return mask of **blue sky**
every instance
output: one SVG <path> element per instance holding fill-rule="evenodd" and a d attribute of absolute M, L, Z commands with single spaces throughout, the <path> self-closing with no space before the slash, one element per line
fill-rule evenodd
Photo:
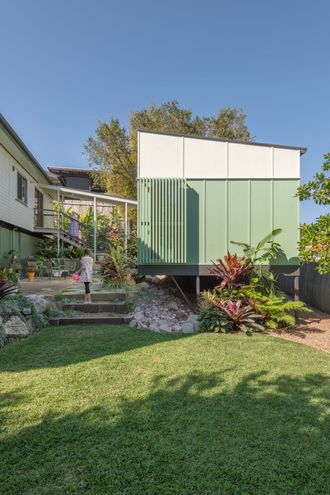
<path fill-rule="evenodd" d="M 258 141 L 303 146 L 309 148 L 302 160 L 302 178 L 305 182 L 320 168 L 323 153 L 330 152 L 329 131 L 330 109 L 330 32 L 329 28 L 330 4 L 329 0 L 262 0 L 216 0 L 121 0 L 0 0 L 1 27 L 0 32 L 0 110 L 44 166 L 87 166 L 87 158 L 82 154 L 83 144 L 96 128 L 97 119 L 107 120 L 112 116 L 118 117 L 123 124 L 127 123 L 129 111 L 140 109 L 151 103 L 175 99 L 198 114 L 209 115 L 224 106 L 241 106 L 247 114 L 249 127 Z M 301 206 L 301 221 L 311 221 L 326 209 L 304 202 Z"/>

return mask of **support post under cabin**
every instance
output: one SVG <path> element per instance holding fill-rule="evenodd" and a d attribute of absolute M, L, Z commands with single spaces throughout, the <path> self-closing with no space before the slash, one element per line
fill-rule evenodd
<path fill-rule="evenodd" d="M 198 297 L 200 294 L 200 277 L 198 274 L 196 277 L 196 296 Z"/>

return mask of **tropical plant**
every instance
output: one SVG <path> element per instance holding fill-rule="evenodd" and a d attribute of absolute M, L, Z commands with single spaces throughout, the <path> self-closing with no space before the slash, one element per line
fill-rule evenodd
<path fill-rule="evenodd" d="M 123 250 L 120 246 L 117 246 L 112 248 L 110 252 L 105 257 L 101 264 L 101 274 L 102 278 L 106 284 L 116 288 L 122 287 L 125 285 L 127 278 L 129 274 L 129 269 L 126 257 Z"/>
<path fill-rule="evenodd" d="M 230 254 L 228 251 L 228 254 L 224 256 L 224 260 L 218 259 L 216 264 L 213 261 L 213 267 L 209 270 L 210 274 L 215 276 L 221 283 L 216 287 L 223 288 L 233 289 L 239 286 L 243 283 L 244 276 L 246 276 L 251 269 L 252 266 L 250 262 L 244 259 L 237 256 L 237 254 Z"/>
<path fill-rule="evenodd" d="M 227 329 L 234 331 L 242 331 L 248 334 L 255 330 L 260 331 L 264 330 L 264 326 L 259 322 L 265 318 L 256 312 L 251 306 L 245 304 L 243 300 L 233 301 L 228 300 L 224 305 L 222 304 L 214 303 L 218 309 L 224 316 L 226 321 L 224 326 L 226 330 Z"/>
<path fill-rule="evenodd" d="M 225 327 L 226 321 L 225 317 L 214 304 L 217 296 L 214 292 L 210 291 L 205 291 L 201 293 L 201 294 L 198 306 L 198 318 L 200 331 L 205 332 L 223 332 Z"/>
<path fill-rule="evenodd" d="M 300 240 L 298 244 L 300 257 L 301 261 L 308 263 L 317 263 L 317 269 L 320 274 L 325 274 L 330 273 L 330 214 L 325 214 L 316 219 L 314 223 L 310 224 L 303 224 L 300 229 Z"/>
<path fill-rule="evenodd" d="M 7 280 L 0 280 L 0 300 L 5 298 L 5 297 L 14 293 L 17 291 L 17 287 L 12 283 Z"/>
<path fill-rule="evenodd" d="M 279 235 L 283 230 L 279 228 L 274 230 L 267 235 L 253 247 L 249 244 L 235 241 L 231 241 L 232 244 L 243 247 L 244 255 L 247 261 L 249 261 L 253 265 L 269 264 L 269 261 L 276 258 L 279 252 L 280 248 L 280 244 L 276 243 L 273 238 Z"/>
<path fill-rule="evenodd" d="M 293 326 L 296 320 L 295 315 L 296 311 L 310 312 L 309 308 L 301 301 L 295 301 L 287 298 L 287 297 L 284 293 L 279 291 L 268 295 L 261 294 L 260 292 L 256 292 L 254 286 L 246 286 L 242 291 L 247 303 L 257 312 L 264 316 L 265 322 L 265 327 L 274 329 Z"/>
<path fill-rule="evenodd" d="M 310 224 L 305 224 L 301 226 L 299 248 L 299 253 L 301 261 L 309 263 L 313 262 L 317 263 L 317 269 L 320 274 L 330 273 L 330 214 L 323 214 L 316 221 Z M 324 155 L 324 162 L 321 168 L 321 172 L 316 173 L 312 180 L 305 184 L 300 186 L 297 191 L 297 195 L 301 201 L 308 200 L 314 200 L 316 204 L 326 205 L 330 205 L 330 178 L 329 174 L 330 166 L 330 153 Z"/>

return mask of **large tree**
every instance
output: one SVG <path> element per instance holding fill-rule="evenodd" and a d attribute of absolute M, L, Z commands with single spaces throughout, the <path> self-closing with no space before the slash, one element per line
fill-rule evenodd
<path fill-rule="evenodd" d="M 314 223 L 302 225 L 299 246 L 300 259 L 305 262 L 316 262 L 319 273 L 323 274 L 330 273 L 330 214 L 325 214 L 317 218 Z M 330 153 L 324 155 L 324 161 L 320 172 L 316 173 L 312 180 L 298 188 L 297 195 L 301 201 L 312 199 L 318 204 L 326 205 L 330 205 L 330 179 L 329 175 L 330 165 Z"/>
<path fill-rule="evenodd" d="M 140 129 L 179 133 L 207 137 L 222 138 L 243 141 L 251 141 L 253 138 L 246 124 L 246 115 L 241 109 L 228 107 L 219 110 L 216 115 L 207 117 L 193 116 L 192 110 L 181 108 L 177 101 L 169 101 L 158 106 L 153 104 L 140 111 L 130 112 L 128 131 L 116 118 L 111 118 L 108 124 L 99 120 L 95 135 L 88 138 L 84 148 L 91 165 L 95 169 L 94 179 L 103 185 L 110 193 L 130 198 L 136 198 L 136 171 L 137 153 L 136 130 Z"/>

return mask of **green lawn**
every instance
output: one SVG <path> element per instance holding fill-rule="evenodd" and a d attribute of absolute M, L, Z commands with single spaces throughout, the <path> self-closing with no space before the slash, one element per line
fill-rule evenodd
<path fill-rule="evenodd" d="M 124 326 L 110 327 L 101 325 L 95 328 L 83 327 L 48 328 L 26 340 L 15 343 L 0 351 L 1 432 L 0 457 L 0 495 L 72 494 L 129 495 L 321 495 L 330 493 L 329 461 L 330 457 L 329 384 L 330 357 L 325 353 L 308 347 L 263 335 L 250 337 L 233 335 L 203 334 L 191 336 L 158 334 L 130 329 Z"/>

